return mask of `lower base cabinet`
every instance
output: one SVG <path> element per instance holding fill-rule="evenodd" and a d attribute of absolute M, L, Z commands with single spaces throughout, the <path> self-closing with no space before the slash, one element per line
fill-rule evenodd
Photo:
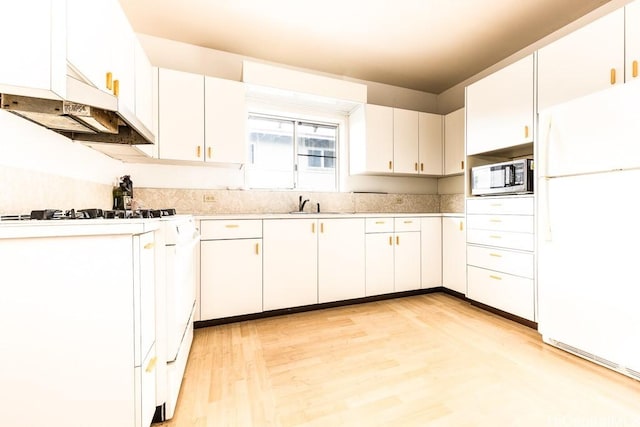
<path fill-rule="evenodd" d="M 394 292 L 394 245 L 393 241 L 394 233 L 366 233 L 366 296 L 370 296 L 390 293 Z"/>
<path fill-rule="evenodd" d="M 317 282 L 318 252 L 317 234 L 318 230 L 318 219 L 276 219 L 263 221 L 264 262 L 263 273 L 263 310 L 272 310 L 309 305 L 318 303 L 318 286 Z"/>
<path fill-rule="evenodd" d="M 534 281 L 531 279 L 472 266 L 468 266 L 468 274 L 469 278 L 468 287 L 468 298 L 501 310 L 529 320 L 534 321 Z"/>
<path fill-rule="evenodd" d="M 465 221 L 463 217 L 442 217 L 442 286 L 460 293 L 466 294 L 467 290 L 466 263 L 466 246 Z"/>
<path fill-rule="evenodd" d="M 262 311 L 262 268 L 263 264 L 262 245 L 262 220 L 202 220 L 200 249 L 201 263 L 201 279 L 200 300 L 201 320 L 205 320 L 257 313 Z"/>
<path fill-rule="evenodd" d="M 421 256 L 421 289 L 428 289 L 442 286 L 442 219 L 438 217 L 421 218 L 421 246 L 420 250 Z"/>

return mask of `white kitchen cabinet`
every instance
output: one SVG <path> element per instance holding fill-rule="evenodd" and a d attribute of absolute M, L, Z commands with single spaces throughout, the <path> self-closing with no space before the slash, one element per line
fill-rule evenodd
<path fill-rule="evenodd" d="M 464 173 L 465 139 L 465 109 L 461 108 L 444 116 L 444 175 L 452 175 Z"/>
<path fill-rule="evenodd" d="M 442 217 L 442 286 L 462 294 L 466 294 L 467 284 L 466 272 L 465 233 L 465 222 L 464 217 L 449 217 Z"/>
<path fill-rule="evenodd" d="M 418 170 L 419 174 L 430 175 L 442 175 L 443 171 L 443 119 L 442 115 L 429 113 L 419 112 L 419 147 Z"/>
<path fill-rule="evenodd" d="M 66 8 L 64 3 L 57 0 L 36 1 L 32 0 L 17 2 L 0 2 L 0 14 L 3 18 L 3 32 L 6 38 L 0 45 L 0 55 L 12 64 L 0 68 L 0 93 L 8 93 L 29 96 L 39 96 L 47 98 L 64 97 L 66 93 L 66 76 L 67 72 L 66 55 Z M 28 36 L 23 35 L 28 24 Z"/>
<path fill-rule="evenodd" d="M 83 0 L 67 0 L 67 60 L 76 71 L 96 87 L 106 92 L 115 94 L 115 89 L 111 84 L 117 80 L 119 88 L 119 101 L 125 104 L 130 111 L 135 111 L 135 75 L 134 42 L 135 36 L 123 11 L 117 0 L 105 0 L 97 2 L 87 2 Z M 108 83 L 107 73 L 111 73 L 112 83 Z"/>
<path fill-rule="evenodd" d="M 533 142 L 534 106 L 534 58 L 532 54 L 468 86 L 466 92 L 466 146 L 467 156 L 511 147 Z"/>
<path fill-rule="evenodd" d="M 360 298 L 365 297 L 365 220 L 361 218 L 352 218 L 338 219 L 324 218 L 319 220 L 318 249 L 318 299 L 320 303 Z"/>
<path fill-rule="evenodd" d="M 419 289 L 421 284 L 420 249 L 420 220 L 416 218 L 367 218 L 365 227 L 366 233 L 366 296 Z"/>
<path fill-rule="evenodd" d="M 201 283 L 200 300 L 201 320 L 215 319 L 233 316 L 257 313 L 262 311 L 262 220 L 201 220 Z"/>
<path fill-rule="evenodd" d="M 383 233 L 366 233 L 366 296 L 370 296 L 390 293 L 394 293 L 394 236 L 393 232 L 387 232 Z"/>
<path fill-rule="evenodd" d="M 439 217 L 427 217 L 420 220 L 421 228 L 421 289 L 427 289 L 442 286 L 442 219 Z"/>
<path fill-rule="evenodd" d="M 622 9 L 616 10 L 544 47 L 538 51 L 538 112 L 551 106 L 580 97 L 593 92 L 604 89 L 616 84 L 624 84 L 625 52 L 625 11 Z"/>
<path fill-rule="evenodd" d="M 154 113 L 153 96 L 154 86 L 154 72 L 153 67 L 137 37 L 134 38 L 135 82 L 135 116 L 149 129 L 154 129 L 154 121 L 153 117 Z"/>
<path fill-rule="evenodd" d="M 263 261 L 263 310 L 271 310 L 302 306 L 318 303 L 318 289 L 317 282 L 318 260 L 317 219 L 301 218 L 302 219 L 270 220 L 263 220 L 263 242 L 264 246 Z"/>
<path fill-rule="evenodd" d="M 349 117 L 350 174 L 388 174 L 393 172 L 393 157 L 394 153 L 393 142 L 393 108 L 369 104 L 365 104 L 354 111 Z"/>
<path fill-rule="evenodd" d="M 206 76 L 204 81 L 205 89 L 205 137 L 203 159 L 208 162 L 231 163 L 242 164 L 246 163 L 246 121 L 247 117 L 246 100 L 246 93 L 244 83 Z"/>
<path fill-rule="evenodd" d="M 0 238 L 0 258 L 13 261 L 3 264 L 3 284 L 11 288 L 0 300 L 0 323 L 15 326 L 3 328 L 0 350 L 3 362 L 0 368 L 0 382 L 9 393 L 3 393 L 3 424 L 15 426 L 49 426 L 53 420 L 64 420 L 64 425 L 69 427 L 96 426 L 148 426 L 155 410 L 155 371 L 153 265 L 155 259 L 152 233 L 134 237 L 130 234 L 98 234 L 101 227 L 111 229 L 110 225 L 73 225 L 95 229 L 87 235 L 71 235 L 62 237 L 37 237 L 48 232 L 28 226 L 33 237 L 15 238 Z M 24 410 L 33 401 L 38 401 L 38 410 Z M 65 234 L 71 226 L 61 226 L 61 234 Z M 75 255 L 83 254 L 81 263 Z"/>
<path fill-rule="evenodd" d="M 625 6 L 624 10 L 625 12 L 625 82 L 630 82 L 640 77 L 640 1 L 633 1 Z"/>
<path fill-rule="evenodd" d="M 393 108 L 393 172 L 405 174 L 417 174 L 419 170 L 418 162 L 419 154 L 419 113 L 415 111 Z"/>
<path fill-rule="evenodd" d="M 169 160 L 202 161 L 204 154 L 205 108 L 204 85 L 204 76 L 196 74 L 161 68 L 158 72 L 158 142 L 159 158 Z"/>
<path fill-rule="evenodd" d="M 534 252 L 534 205 L 532 196 L 509 196 L 507 197 L 473 198 L 467 200 L 467 267 L 468 271 L 467 284 L 467 296 L 471 299 L 531 321 L 535 321 Z"/>

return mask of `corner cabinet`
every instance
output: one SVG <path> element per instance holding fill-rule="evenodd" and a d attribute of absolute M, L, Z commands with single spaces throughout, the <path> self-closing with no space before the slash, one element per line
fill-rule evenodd
<path fill-rule="evenodd" d="M 533 142 L 534 116 L 534 55 L 530 55 L 468 86 L 466 90 L 466 146 L 467 156 L 525 144 Z"/>
<path fill-rule="evenodd" d="M 354 111 L 349 118 L 350 171 L 351 174 L 388 174 L 393 172 L 393 158 L 394 152 L 393 139 L 394 135 L 393 126 L 393 108 L 369 104 L 365 104 Z"/>
<path fill-rule="evenodd" d="M 461 108 L 444 116 L 444 175 L 453 175 L 465 173 L 465 164 L 464 160 L 465 152 L 465 109 Z"/>

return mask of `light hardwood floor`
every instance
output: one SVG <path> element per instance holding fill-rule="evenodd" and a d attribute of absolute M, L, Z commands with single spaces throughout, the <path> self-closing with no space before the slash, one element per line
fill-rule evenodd
<path fill-rule="evenodd" d="M 562 426 L 640 426 L 640 382 L 636 381 L 544 344 L 536 331 L 486 312 L 454 297 L 441 293 L 430 294 L 205 328 L 196 331 L 176 413 L 173 419 L 157 426 L 526 426 Z"/>

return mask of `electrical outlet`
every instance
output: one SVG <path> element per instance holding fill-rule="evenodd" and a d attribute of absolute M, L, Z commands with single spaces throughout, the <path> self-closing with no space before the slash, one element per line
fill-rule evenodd
<path fill-rule="evenodd" d="M 205 194 L 203 197 L 203 202 L 208 203 L 213 203 L 217 200 L 215 200 L 215 196 L 210 194 Z"/>

